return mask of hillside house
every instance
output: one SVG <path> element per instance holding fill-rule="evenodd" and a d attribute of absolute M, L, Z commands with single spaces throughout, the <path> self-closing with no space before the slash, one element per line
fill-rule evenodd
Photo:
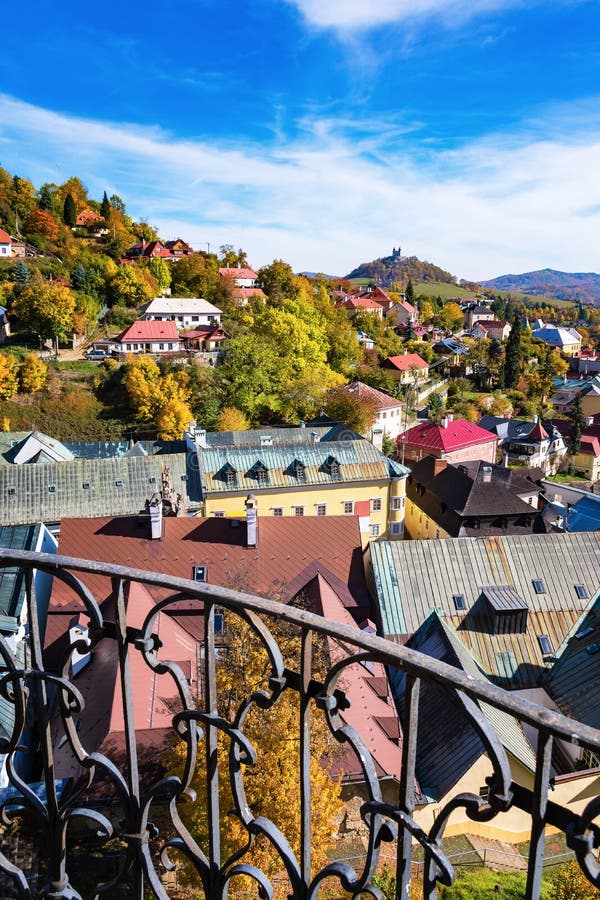
<path fill-rule="evenodd" d="M 12 249 L 12 240 L 9 234 L 5 230 L 0 229 L 0 258 L 9 258 L 13 256 Z"/>
<path fill-rule="evenodd" d="M 493 319 L 483 319 L 477 321 L 471 332 L 471 336 L 476 339 L 483 338 L 487 338 L 491 340 L 497 340 L 501 342 L 507 338 L 511 330 L 511 326 L 509 322 Z"/>
<path fill-rule="evenodd" d="M 335 303 L 335 308 L 344 310 L 350 319 L 358 312 L 363 312 L 381 319 L 383 318 L 384 310 L 383 306 L 372 297 L 370 292 L 365 292 L 365 295 L 350 295 Z"/>
<path fill-rule="evenodd" d="M 532 336 L 542 341 L 551 347 L 557 348 L 566 355 L 570 356 L 581 351 L 582 345 L 582 337 L 575 329 L 559 327 L 551 324 L 546 324 L 540 319 L 538 319 L 532 330 Z"/>
<path fill-rule="evenodd" d="M 496 317 L 489 307 L 474 303 L 470 303 L 463 307 L 464 317 L 464 322 L 465 330 L 471 332 L 475 326 L 480 321 L 493 321 Z"/>
<path fill-rule="evenodd" d="M 529 468 L 539 468 L 547 475 L 556 473 L 567 451 L 564 440 L 559 430 L 551 422 L 541 423 L 536 415 L 531 422 L 486 415 L 480 419 L 479 426 L 497 436 L 504 465 L 525 466 Z"/>
<path fill-rule="evenodd" d="M 343 389 L 348 395 L 368 400 L 373 403 L 377 410 L 375 420 L 368 434 L 364 434 L 377 448 L 381 449 L 384 434 L 395 440 L 402 430 L 402 405 L 398 399 L 359 381 L 355 381 L 347 385 Z"/>
<path fill-rule="evenodd" d="M 563 379 L 555 378 L 556 393 L 550 399 L 556 410 L 562 413 L 568 413 L 580 396 L 583 414 L 586 418 L 595 416 L 600 413 L 600 376 L 589 376 L 576 379 L 568 379 L 565 375 Z"/>
<path fill-rule="evenodd" d="M 168 296 L 155 298 L 149 303 L 142 307 L 141 319 L 147 321 L 173 321 L 179 330 L 196 328 L 201 326 L 220 325 L 222 313 L 220 309 L 202 298 L 182 298 Z"/>
<path fill-rule="evenodd" d="M 429 373 L 429 364 L 418 354 L 405 352 L 401 355 L 389 357 L 383 362 L 383 367 L 391 371 L 394 378 L 402 384 L 411 384 L 415 381 L 425 381 Z"/>
<path fill-rule="evenodd" d="M 111 353 L 121 354 L 136 353 L 159 354 L 166 354 L 178 352 L 183 349 L 183 342 L 180 337 L 177 325 L 173 320 L 164 321 L 160 320 L 138 320 L 126 329 L 119 335 L 106 343 Z"/>

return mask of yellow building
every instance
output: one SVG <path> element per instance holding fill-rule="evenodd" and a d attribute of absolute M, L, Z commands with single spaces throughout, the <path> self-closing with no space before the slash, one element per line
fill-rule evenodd
<path fill-rule="evenodd" d="M 375 538 L 399 539 L 403 537 L 406 476 L 410 471 L 384 455 L 368 441 L 339 425 L 314 428 L 264 429 L 256 431 L 207 433 L 192 426 L 186 434 L 186 440 L 196 459 L 200 478 L 202 515 L 238 518 L 245 515 L 245 502 L 249 493 L 255 494 L 260 516 L 325 516 L 358 515 L 363 545 Z"/>

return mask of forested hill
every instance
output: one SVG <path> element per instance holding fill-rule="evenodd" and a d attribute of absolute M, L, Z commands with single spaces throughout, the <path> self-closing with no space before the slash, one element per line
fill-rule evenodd
<path fill-rule="evenodd" d="M 596 306 L 600 306 L 600 275 L 595 273 L 567 273 L 550 269 L 545 269 L 537 271 L 524 273 L 519 275 L 508 274 L 481 283 L 483 287 L 497 290 L 521 292 L 537 296 L 546 295 L 561 299 L 592 303 Z"/>
<path fill-rule="evenodd" d="M 429 262 L 420 260 L 416 257 L 405 257 L 400 255 L 400 248 L 394 248 L 390 256 L 377 259 L 371 262 L 363 263 L 349 273 L 348 278 L 357 278 L 362 277 L 371 278 L 383 287 L 389 287 L 394 281 L 405 285 L 410 278 L 413 283 L 422 282 L 442 282 L 456 284 L 456 279 L 452 274 Z"/>

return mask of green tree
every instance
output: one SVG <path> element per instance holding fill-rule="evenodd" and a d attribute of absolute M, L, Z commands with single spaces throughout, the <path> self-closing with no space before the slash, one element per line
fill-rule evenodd
<path fill-rule="evenodd" d="M 29 279 L 31 275 L 31 272 L 27 265 L 24 263 L 22 259 L 19 259 L 15 267 L 14 274 L 15 280 L 18 284 L 22 285 L 26 284 Z"/>
<path fill-rule="evenodd" d="M 167 289 L 171 283 L 171 268 L 167 262 L 159 257 L 154 257 L 148 262 L 147 266 L 148 270 L 156 281 L 160 289 L 163 290 Z"/>
<path fill-rule="evenodd" d="M 414 306 L 415 304 L 415 296 L 413 284 L 411 278 L 409 277 L 405 290 L 405 300 L 409 303 Z"/>
<path fill-rule="evenodd" d="M 568 417 L 571 424 L 571 429 L 568 442 L 568 450 L 572 457 L 579 452 L 581 445 L 581 440 L 585 424 L 585 417 L 583 411 L 581 394 L 578 394 L 569 412 Z"/>
<path fill-rule="evenodd" d="M 511 330 L 507 340 L 506 346 L 504 368 L 504 386 L 509 389 L 516 387 L 520 376 L 521 356 L 521 335 L 522 331 L 520 314 L 516 311 L 511 326 Z"/>
<path fill-rule="evenodd" d="M 111 208 L 111 205 L 107 195 L 106 191 L 104 191 L 100 209 L 100 213 L 106 221 L 108 220 Z"/>
<path fill-rule="evenodd" d="M 75 227 L 77 216 L 77 210 L 74 198 L 70 192 L 65 197 L 63 209 L 63 222 L 69 227 Z"/>
<path fill-rule="evenodd" d="M 444 399 L 441 394 L 437 392 L 434 392 L 428 396 L 429 421 L 439 423 L 443 416 L 445 409 Z"/>
<path fill-rule="evenodd" d="M 12 311 L 21 321 L 28 328 L 39 335 L 41 339 L 55 338 L 63 342 L 73 330 L 73 314 L 75 310 L 75 299 L 69 289 L 51 282 L 33 282 L 26 285 L 13 304 Z"/>
<path fill-rule="evenodd" d="M 157 294 L 158 286 L 148 271 L 134 266 L 125 265 L 120 267 L 110 279 L 108 283 L 109 297 L 112 304 L 131 308 L 140 306 L 150 301 Z"/>

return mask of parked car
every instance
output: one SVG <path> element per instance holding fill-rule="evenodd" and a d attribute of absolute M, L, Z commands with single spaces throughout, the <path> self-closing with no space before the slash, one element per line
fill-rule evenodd
<path fill-rule="evenodd" d="M 89 349 L 85 354 L 85 359 L 88 360 L 102 361 L 109 358 L 109 354 L 106 353 L 106 351 L 98 349 Z"/>

